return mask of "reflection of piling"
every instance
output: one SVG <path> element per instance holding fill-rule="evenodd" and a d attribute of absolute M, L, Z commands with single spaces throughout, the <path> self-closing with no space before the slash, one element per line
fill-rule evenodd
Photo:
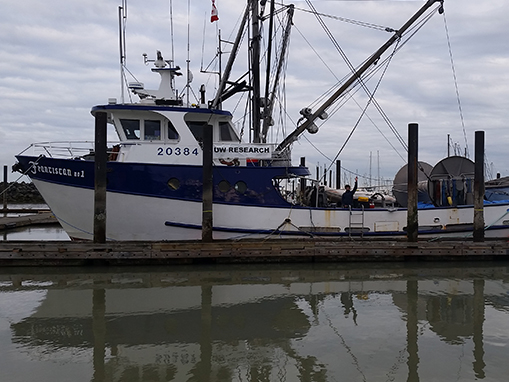
<path fill-rule="evenodd" d="M 418 298 L 418 280 L 408 280 L 407 283 L 407 345 L 408 357 L 407 361 L 408 371 L 408 376 L 407 381 L 419 381 L 418 366 L 419 362 L 418 351 L 418 320 L 417 316 Z"/>
<path fill-rule="evenodd" d="M 93 347 L 93 382 L 101 382 L 105 381 L 105 348 L 106 340 L 105 299 L 105 289 L 93 289 L 92 314 L 92 326 L 94 342 Z"/>
<path fill-rule="evenodd" d="M 475 131 L 475 150 L 474 181 L 474 205 L 473 228 L 473 241 L 480 242 L 484 241 L 484 209 L 483 211 L 484 203 L 483 201 L 484 197 L 484 140 L 485 142 L 484 131 Z"/>
<path fill-rule="evenodd" d="M 95 169 L 94 216 L 94 243 L 106 243 L 106 183 L 107 171 L 106 167 L 107 163 L 107 114 L 104 112 L 97 112 L 95 115 Z"/>
<path fill-rule="evenodd" d="M 213 153 L 212 149 L 213 143 L 212 126 L 206 125 L 203 130 L 203 175 L 202 198 L 202 241 L 209 242 L 213 240 L 213 211 L 212 213 L 213 205 Z"/>
<path fill-rule="evenodd" d="M 408 125 L 408 189 L 407 230 L 407 238 L 409 242 L 417 242 L 418 234 L 418 209 L 417 211 L 418 195 L 417 183 L 418 179 L 417 173 L 418 143 L 418 124 L 412 123 Z"/>
<path fill-rule="evenodd" d="M 484 291 L 485 281 L 482 279 L 478 279 L 473 282 L 474 286 L 473 323 L 474 332 L 473 337 L 474 348 L 473 352 L 474 358 L 473 367 L 475 375 L 477 379 L 485 379 L 485 373 L 484 369 L 486 365 L 484 361 L 483 332 L 483 326 L 485 318 L 485 310 Z"/>
<path fill-rule="evenodd" d="M 212 318 L 212 286 L 208 285 L 202 285 L 201 290 L 201 325 L 200 348 L 200 365 L 198 377 L 198 380 L 204 381 L 209 379 L 212 365 L 211 358 L 212 360 L 212 340 L 211 336 Z"/>

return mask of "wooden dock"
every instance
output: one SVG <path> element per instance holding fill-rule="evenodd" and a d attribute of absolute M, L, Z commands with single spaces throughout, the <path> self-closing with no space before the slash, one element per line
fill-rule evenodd
<path fill-rule="evenodd" d="M 222 263 L 313 262 L 369 261 L 448 260 L 509 260 L 509 243 L 504 240 L 491 240 L 479 243 L 461 240 L 427 241 L 412 243 L 404 241 L 360 240 L 303 239 L 297 240 L 273 239 L 265 240 L 215 241 L 208 243 L 197 241 L 165 242 L 108 242 L 104 245 L 90 242 L 38 241 L 8 241 L 0 242 L 0 265 L 6 266 L 33 265 L 114 265 Z"/>
<path fill-rule="evenodd" d="M 36 213 L 33 213 L 33 210 L 19 209 L 21 210 L 8 210 L 7 213 L 25 213 L 29 215 L 17 216 L 8 217 L 10 216 L 0 216 L 0 231 L 21 227 L 24 227 L 33 225 L 50 224 L 54 224 L 59 223 L 52 213 L 48 211 Z M 1 212 L 5 210 L 0 210 Z"/>

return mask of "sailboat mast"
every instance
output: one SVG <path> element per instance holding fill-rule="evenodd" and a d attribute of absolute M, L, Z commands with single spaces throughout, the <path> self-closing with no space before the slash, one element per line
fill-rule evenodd
<path fill-rule="evenodd" d="M 252 108 L 251 112 L 252 114 L 252 124 L 253 138 L 252 140 L 255 144 L 260 142 L 261 111 L 260 113 L 260 37 L 260 32 L 259 9 L 258 0 L 251 0 L 251 29 L 252 33 L 251 50 L 251 71 L 252 77 L 251 81 L 252 89 L 252 98 L 251 102 Z"/>

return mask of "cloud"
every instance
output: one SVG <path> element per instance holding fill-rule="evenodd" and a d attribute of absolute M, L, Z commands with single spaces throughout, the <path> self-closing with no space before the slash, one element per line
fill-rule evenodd
<path fill-rule="evenodd" d="M 93 139 L 93 119 L 89 111 L 93 105 L 105 103 L 109 97 L 120 97 L 118 38 L 118 0 L 87 0 L 79 3 L 60 0 L 14 2 L 1 0 L 0 33 L 4 36 L 0 42 L 0 164 L 13 164 L 15 155 L 34 141 Z M 472 153 L 474 130 L 486 130 L 487 158 L 502 175 L 509 175 L 509 166 L 505 155 L 506 122 L 509 118 L 509 74 L 508 3 L 504 0 L 495 0 L 481 4 L 474 0 L 445 0 L 445 17 L 437 14 L 397 53 L 386 72 L 375 97 L 405 141 L 408 122 L 420 123 L 420 159 L 433 165 L 447 154 L 447 133 L 464 147 L 465 137 Z M 169 22 L 169 2 L 165 0 L 142 1 L 130 0 L 128 4 L 127 35 L 127 67 L 148 88 L 157 88 L 158 80 L 143 63 L 141 54 L 146 52 L 151 57 L 160 49 L 167 59 L 172 57 L 172 32 L 174 40 L 175 63 L 184 68 L 188 55 L 194 77 L 193 88 L 196 94 L 201 83 L 207 84 L 207 97 L 212 98 L 218 75 L 200 73 L 200 67 L 206 67 L 217 52 L 216 28 L 220 27 L 223 40 L 234 40 L 233 27 L 242 13 L 244 2 L 236 0 L 216 0 L 220 22 L 210 24 L 210 0 L 192 0 L 188 17 L 187 2 L 173 2 L 173 32 Z M 350 71 L 317 22 L 316 17 L 302 10 L 308 9 L 305 1 L 297 1 L 286 78 L 288 133 L 299 118 L 299 110 L 311 104 Z M 388 180 L 403 166 L 406 155 L 397 139 L 371 105 L 366 112 L 378 127 L 365 117 L 360 120 L 351 140 L 339 157 L 346 168 L 364 174 L 370 173 L 370 156 L 379 158 L 381 175 Z M 311 169 L 334 158 L 358 120 L 362 108 L 368 97 L 361 89 L 353 96 L 361 107 L 349 102 L 330 118 L 316 135 L 307 135 L 294 145 L 294 164 L 304 155 Z M 314 1 L 318 12 L 398 29 L 420 6 L 424 1 Z M 333 18 L 323 18 L 334 36 L 355 67 L 390 37 L 388 33 L 339 21 Z M 463 116 L 463 124 L 460 117 L 444 25 L 448 28 Z M 233 77 L 240 76 L 246 68 L 236 68 Z M 378 76 L 367 84 L 374 90 Z M 187 53 L 188 31 L 191 49 Z"/>

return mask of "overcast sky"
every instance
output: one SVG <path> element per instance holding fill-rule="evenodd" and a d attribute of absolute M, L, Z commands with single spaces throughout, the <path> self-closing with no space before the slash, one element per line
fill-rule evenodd
<path fill-rule="evenodd" d="M 434 165 L 447 155 L 447 133 L 464 153 L 466 144 L 472 159 L 475 130 L 485 130 L 487 160 L 496 174 L 509 175 L 509 162 L 507 156 L 509 108 L 509 0 L 444 0 L 445 15 L 436 14 L 393 58 L 374 97 L 406 142 L 408 123 L 419 123 L 419 159 Z M 121 0 L 83 0 L 79 2 L 64 0 L 28 0 L 16 1 L 0 0 L 0 116 L 0 164 L 12 165 L 17 154 L 34 142 L 94 139 L 94 121 L 89 109 L 114 97 L 120 100 L 120 84 L 118 42 L 118 8 Z M 348 73 L 348 69 L 313 15 L 298 9 L 295 14 L 286 80 L 288 118 L 296 122 L 301 108 L 306 107 Z M 187 0 L 173 0 L 174 57 L 177 64 L 185 68 L 187 57 L 187 37 L 190 30 L 190 67 L 194 77 L 192 86 L 196 95 L 202 82 L 207 85 L 207 99 L 212 98 L 218 76 L 199 73 L 213 59 L 216 48 L 216 30 L 220 27 L 223 39 L 230 38 L 244 6 L 242 0 L 216 0 L 220 22 L 210 24 L 211 0 L 191 0 L 189 17 Z M 148 88 L 157 88 L 159 78 L 143 65 L 142 52 L 153 58 L 157 49 L 168 59 L 172 56 L 169 0 L 128 0 L 127 39 L 127 68 Z M 339 156 L 345 168 L 363 175 L 381 176 L 390 180 L 405 163 L 406 153 L 378 112 L 370 105 L 366 116 L 360 122 L 351 139 Z M 305 134 L 293 147 L 293 162 L 298 165 L 300 156 L 305 156 L 310 167 L 327 165 L 336 155 L 357 122 L 367 98 L 363 91 L 354 94 L 355 102 L 350 102 L 331 116 L 316 135 Z M 425 1 L 323 1 L 313 1 L 318 12 L 398 29 Z M 333 18 L 323 18 L 353 65 L 358 65 L 390 37 L 389 33 L 345 23 Z M 448 29 L 463 117 L 462 124 L 447 41 L 446 25 Z M 293 1 L 297 8 L 309 9 L 305 1 Z M 373 90 L 383 70 L 367 85 Z M 177 86 L 180 90 L 184 85 L 183 79 Z M 18 176 L 11 174 L 8 179 L 13 180 Z"/>

